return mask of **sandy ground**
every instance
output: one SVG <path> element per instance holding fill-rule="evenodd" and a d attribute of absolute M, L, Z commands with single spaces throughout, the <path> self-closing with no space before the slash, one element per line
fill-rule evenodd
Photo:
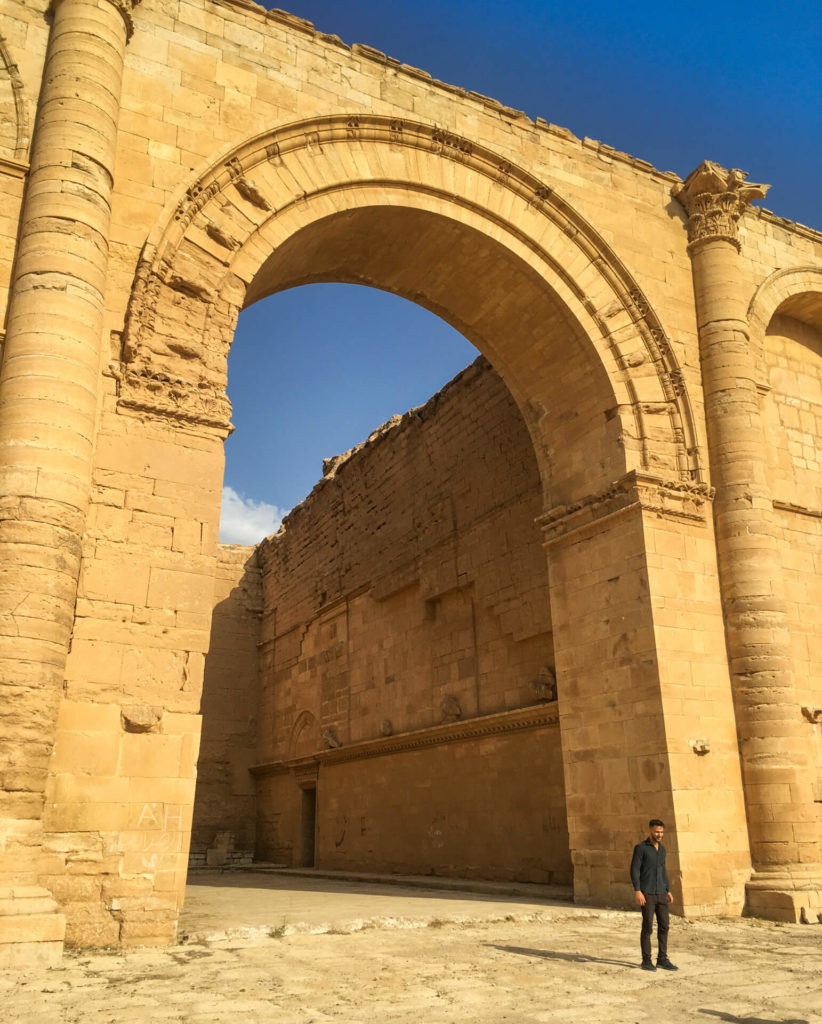
<path fill-rule="evenodd" d="M 61 968 L 0 977 L 0 1020 L 17 1024 L 116 1024 L 148 1021 L 193 1024 L 322 1024 L 329 1021 L 361 1024 L 483 1024 L 555 1022 L 627 1024 L 713 1024 L 822 1024 L 822 926 L 785 926 L 748 921 L 672 922 L 670 953 L 678 973 L 639 971 L 637 913 L 589 910 L 536 898 L 527 892 L 507 896 L 495 891 L 475 894 L 316 879 L 210 876 L 191 886 L 182 927 L 188 938 L 175 948 L 67 954 Z"/>

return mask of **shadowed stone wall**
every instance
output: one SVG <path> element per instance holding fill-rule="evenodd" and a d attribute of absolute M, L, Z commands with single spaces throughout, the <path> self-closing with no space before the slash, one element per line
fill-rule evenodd
<path fill-rule="evenodd" d="M 316 785 L 317 817 L 316 865 L 568 882 L 569 868 L 545 557 L 535 519 L 541 507 L 539 473 L 521 414 L 496 373 L 480 358 L 425 405 L 384 425 L 362 446 L 327 462 L 325 478 L 260 549 L 264 591 L 261 680 L 258 852 L 267 859 L 300 864 L 302 792 Z"/>
<path fill-rule="evenodd" d="M 250 863 L 255 845 L 255 816 L 254 783 L 249 770 L 256 761 L 259 689 L 258 653 L 262 607 L 261 579 L 255 549 L 238 545 L 219 545 L 210 641 L 205 660 L 201 709 L 203 724 L 197 773 L 190 859 L 191 866 L 218 866 Z"/>

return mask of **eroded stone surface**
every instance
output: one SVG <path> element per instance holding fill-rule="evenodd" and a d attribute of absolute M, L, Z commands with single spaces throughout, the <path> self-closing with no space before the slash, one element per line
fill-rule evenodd
<path fill-rule="evenodd" d="M 0 302 L 6 327 L 0 388 L 0 741 L 3 745 L 0 873 L 14 886 L 44 886 L 53 894 L 72 943 L 99 945 L 169 941 L 174 935 L 188 859 L 207 652 L 229 659 L 234 641 L 247 693 L 254 671 L 252 618 L 228 638 L 212 615 L 249 570 L 220 556 L 216 538 L 229 404 L 225 392 L 226 359 L 240 308 L 278 289 L 316 280 L 346 280 L 386 288 L 438 311 L 481 349 L 521 412 L 536 464 L 553 658 L 537 658 L 509 689 L 546 705 L 531 684 L 555 673 L 568 848 L 578 900 L 620 903 L 626 898 L 625 858 L 651 813 L 668 819 L 677 906 L 689 914 L 739 913 L 746 897 L 762 913 L 806 915 L 819 903 L 820 730 L 801 710 L 822 705 L 821 502 L 818 480 L 822 395 L 822 242 L 818 233 L 746 206 L 756 192 L 743 173 L 705 165 L 685 182 L 640 160 L 440 81 L 364 46 L 348 47 L 296 17 L 240 2 L 61 0 L 47 18 L 47 0 L 3 0 L 0 51 Z M 232 774 L 213 773 L 198 856 L 247 855 L 251 841 L 249 764 L 257 738 L 286 727 L 286 718 L 208 733 L 208 757 Z M 330 718 L 299 730 L 303 791 L 320 778 L 315 756 L 342 758 L 358 725 Z M 398 572 L 410 546 L 439 541 L 455 482 L 443 481 L 442 504 L 395 538 L 383 576 Z M 455 561 L 449 555 L 423 568 L 431 601 L 468 620 L 463 590 L 444 588 Z M 476 728 L 482 709 L 451 684 L 438 697 L 440 729 Z M 411 720 L 400 698 L 397 709 L 363 717 L 377 743 L 394 743 Z M 122 728 L 134 707 L 159 709 L 143 732 Z M 329 464 L 325 487 L 334 488 L 356 461 Z M 529 611 L 514 588 L 502 619 Z M 448 650 L 472 658 L 459 627 Z M 495 734 L 472 745 L 494 760 Z M 240 737 L 234 762 L 223 755 L 231 731 Z M 460 713 L 442 716 L 445 697 L 458 701 Z M 219 802 L 237 799 L 221 823 Z M 393 527 L 408 511 L 390 508 Z"/>

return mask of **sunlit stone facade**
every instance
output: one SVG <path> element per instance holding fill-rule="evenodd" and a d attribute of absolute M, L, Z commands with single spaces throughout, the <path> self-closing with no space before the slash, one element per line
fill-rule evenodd
<path fill-rule="evenodd" d="M 415 849 L 404 862 L 386 847 L 350 846 L 347 863 L 515 875 L 565 873 L 579 902 L 625 903 L 626 857 L 651 812 L 667 820 L 677 909 L 688 915 L 751 912 L 782 920 L 815 919 L 822 908 L 819 838 L 820 709 L 822 705 L 822 496 L 818 479 L 822 406 L 822 235 L 749 206 L 766 188 L 706 161 L 686 179 L 446 83 L 364 46 L 348 47 L 296 17 L 226 0 L 0 0 L 0 297 L 4 322 L 0 408 L 0 731 L 3 802 L 0 814 L 0 960 L 10 964 L 58 958 L 64 939 L 82 946 L 166 942 L 174 938 L 190 848 L 201 723 L 206 734 L 195 854 L 229 857 L 229 834 L 268 845 L 268 856 L 305 857 L 305 837 L 277 847 L 271 822 L 315 787 L 318 866 L 335 858 L 323 832 L 323 773 L 338 780 L 328 814 L 342 821 L 353 792 L 374 784 L 381 761 L 412 785 L 417 762 L 454 783 L 452 800 L 417 801 L 406 836 L 476 799 L 449 760 L 458 749 L 550 788 L 551 832 L 541 861 L 533 821 L 522 830 L 528 852 L 502 857 L 492 831 L 477 833 L 480 861 Z M 271 609 L 292 624 L 286 642 L 323 646 L 323 585 L 301 609 L 281 605 L 290 584 L 276 553 L 296 540 L 267 541 L 254 562 L 217 546 L 224 440 L 231 428 L 225 364 L 240 309 L 278 290 L 311 281 L 351 281 L 387 289 L 427 306 L 460 330 L 492 365 L 527 438 L 544 578 L 535 579 L 532 543 L 524 578 L 510 559 L 506 615 L 550 623 L 550 644 L 490 673 L 488 702 L 444 690 L 426 720 L 411 689 L 392 714 L 338 715 L 357 687 L 344 677 L 334 700 L 316 702 L 308 676 L 291 678 L 286 714 L 276 675 L 310 655 L 286 652 Z M 471 677 L 470 655 L 454 659 L 471 614 L 490 606 L 466 595 L 488 585 L 481 568 L 444 555 L 464 534 L 457 477 L 428 481 L 409 452 L 422 501 L 414 513 L 383 496 L 391 546 L 360 573 L 363 587 L 412 564 L 401 616 L 381 623 L 456 617 L 447 685 Z M 230 742 L 219 731 L 220 698 L 202 687 L 235 642 L 247 686 L 248 730 Z M 212 612 L 245 592 L 233 629 L 212 640 Z M 415 763 L 414 733 L 454 732 Z M 517 628 L 502 616 L 485 638 L 516 649 Z M 523 685 L 556 680 L 556 700 L 526 700 Z M 489 564 L 504 564 L 502 529 L 486 540 Z M 372 741 L 386 745 L 382 757 L 355 758 L 349 748 Z M 388 801 L 373 800 L 358 817 L 385 823 Z M 429 422 L 456 447 L 464 423 Z M 330 593 L 353 600 L 329 557 Z M 539 795 L 529 791 L 517 813 L 529 819 Z M 365 619 L 345 636 L 370 643 Z M 215 757 L 233 774 L 230 786 L 215 775 Z"/>

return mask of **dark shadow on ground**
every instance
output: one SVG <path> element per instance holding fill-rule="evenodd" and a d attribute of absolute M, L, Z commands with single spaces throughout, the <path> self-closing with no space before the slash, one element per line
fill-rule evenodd
<path fill-rule="evenodd" d="M 637 963 L 619 960 L 595 957 L 584 954 L 570 953 L 510 946 L 506 946 L 490 943 L 486 943 L 491 948 L 495 948 L 503 952 L 513 953 L 552 960 L 581 963 L 595 963 L 619 966 L 635 969 L 640 968 Z"/>
<path fill-rule="evenodd" d="M 699 1013 L 712 1017 L 727 1024 L 810 1024 L 805 1018 L 769 1018 L 748 1016 L 740 1017 L 726 1012 L 707 1009 L 698 1009 Z"/>
<path fill-rule="evenodd" d="M 520 892 L 505 891 L 504 883 L 499 884 L 501 891 L 495 891 L 491 882 L 484 886 L 481 882 L 474 888 L 469 880 L 445 878 L 441 876 L 420 876 L 416 884 L 400 876 L 393 879 L 386 877 L 378 879 L 313 877 L 303 874 L 269 873 L 255 872 L 252 868 L 245 871 L 202 871 L 190 872 L 187 879 L 187 887 L 222 889 L 233 888 L 257 890 L 261 892 L 306 892 L 336 894 L 348 892 L 352 894 L 394 897 L 501 903 L 514 906 L 521 904 L 568 907 L 571 901 L 563 886 L 546 886 L 511 883 L 522 887 Z"/>

